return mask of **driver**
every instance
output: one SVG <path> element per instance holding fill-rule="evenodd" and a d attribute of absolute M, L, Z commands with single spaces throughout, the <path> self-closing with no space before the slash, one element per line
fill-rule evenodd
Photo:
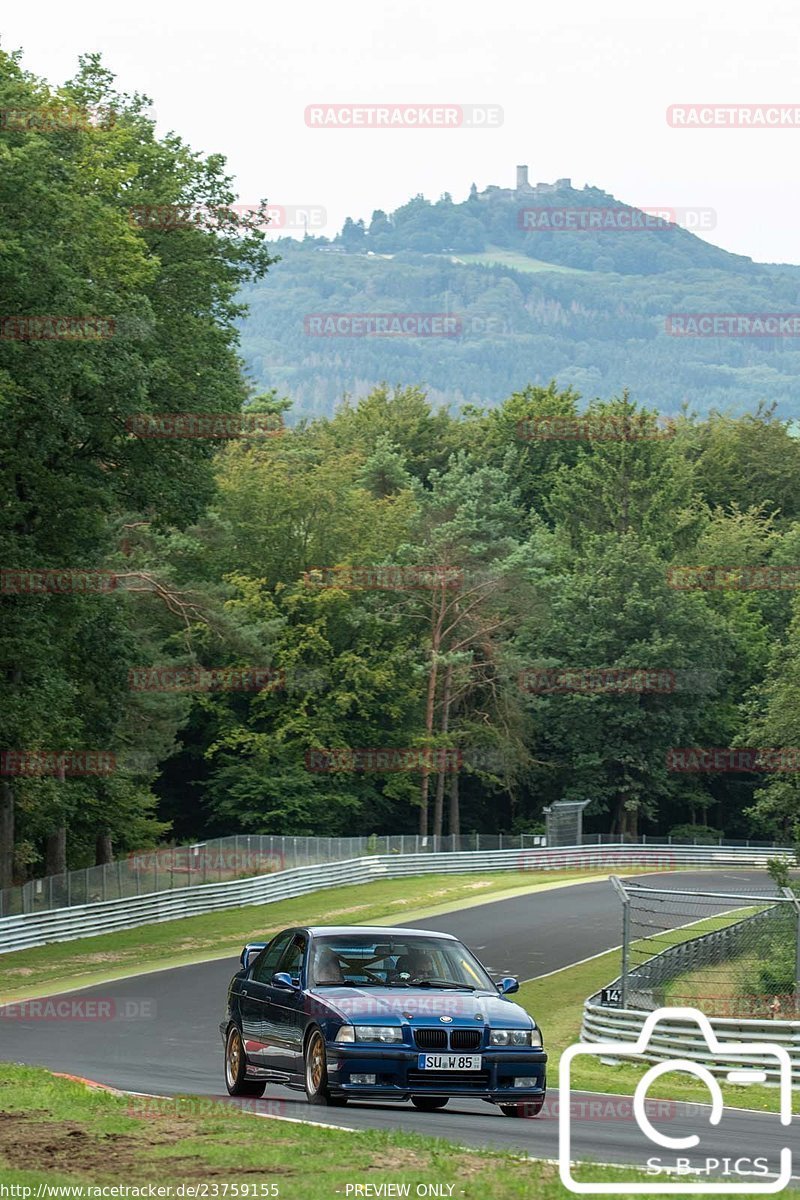
<path fill-rule="evenodd" d="M 314 972 L 315 983 L 319 986 L 335 986 L 345 982 L 339 958 L 330 947 L 322 947 L 318 953 L 317 963 Z"/>
<path fill-rule="evenodd" d="M 427 949 L 421 947 L 412 948 L 405 954 L 400 956 L 397 961 L 395 970 L 397 978 L 404 979 L 423 979 L 433 977 L 436 972 L 432 955 Z"/>

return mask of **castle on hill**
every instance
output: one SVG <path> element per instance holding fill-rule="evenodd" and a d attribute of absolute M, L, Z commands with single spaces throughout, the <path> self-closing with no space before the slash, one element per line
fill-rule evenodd
<path fill-rule="evenodd" d="M 528 183 L 528 165 L 516 165 L 516 185 L 515 189 L 503 188 L 491 185 L 479 193 L 474 193 L 480 198 L 501 195 L 510 197 L 521 196 L 537 196 L 549 194 L 572 187 L 570 178 L 557 179 L 554 183 L 539 182 L 535 186 Z"/>

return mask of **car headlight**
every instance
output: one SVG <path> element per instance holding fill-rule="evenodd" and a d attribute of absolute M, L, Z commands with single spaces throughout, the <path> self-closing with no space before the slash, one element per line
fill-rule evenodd
<path fill-rule="evenodd" d="M 397 1026 L 387 1026 L 355 1025 L 355 1041 L 394 1043 L 403 1041 L 402 1027 Z"/>
<path fill-rule="evenodd" d="M 334 1040 L 338 1043 L 353 1043 L 355 1040 L 355 1033 L 354 1026 L 347 1024 L 349 1025 L 342 1025 L 337 1032 Z"/>
<path fill-rule="evenodd" d="M 522 1029 L 501 1029 L 490 1030 L 489 1043 L 492 1046 L 529 1046 L 542 1047 L 542 1042 L 541 1032 L 537 1029 L 528 1030 Z"/>

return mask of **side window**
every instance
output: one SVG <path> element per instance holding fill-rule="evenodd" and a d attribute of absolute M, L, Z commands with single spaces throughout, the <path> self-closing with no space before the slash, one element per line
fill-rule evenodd
<path fill-rule="evenodd" d="M 307 938 L 301 934 L 296 934 L 280 960 L 277 970 L 289 974 L 292 979 L 298 979 L 300 975 L 307 944 Z"/>
<path fill-rule="evenodd" d="M 275 938 L 256 960 L 253 969 L 252 978 L 257 982 L 268 983 L 277 969 L 277 965 L 292 936 L 291 934 L 282 934 Z"/>

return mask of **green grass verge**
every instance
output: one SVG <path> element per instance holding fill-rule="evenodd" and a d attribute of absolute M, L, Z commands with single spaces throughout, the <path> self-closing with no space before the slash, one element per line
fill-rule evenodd
<path fill-rule="evenodd" d="M 453 256 L 455 260 L 468 264 L 475 264 L 491 266 L 498 265 L 529 273 L 539 273 L 545 271 L 570 274 L 579 274 L 584 275 L 597 274 L 584 269 L 574 268 L 543 260 L 536 260 L 518 252 L 499 249 L 495 250 L 490 248 L 483 252 L 469 253 L 460 253 Z"/>
<path fill-rule="evenodd" d="M 608 876 L 582 871 L 523 871 L 456 875 L 448 874 L 381 880 L 368 884 L 327 889 L 297 898 L 153 924 L 122 931 L 0 955 L 0 1003 L 113 980 L 134 973 L 192 963 L 210 958 L 238 955 L 247 940 L 261 940 L 279 930 L 295 924 L 321 924 L 396 923 L 419 918 L 505 896 L 562 886 L 566 882 L 597 880 Z"/>
<path fill-rule="evenodd" d="M 451 1195 L 458 1200 L 565 1200 L 572 1194 L 562 1187 L 555 1165 L 497 1152 L 473 1152 L 431 1137 L 379 1131 L 352 1132 L 260 1118 L 207 1098 L 149 1102 L 95 1090 L 39 1069 L 2 1064 L 0 1076 L 0 1184 L 31 1188 L 35 1197 L 37 1185 L 125 1185 L 132 1187 L 207 1186 L 204 1196 L 279 1196 L 281 1200 L 335 1200 L 346 1195 L 346 1184 L 409 1184 L 411 1196 L 420 1183 L 444 1185 L 440 1195 Z M 596 1168 L 591 1178 L 610 1183 L 636 1180 L 635 1170 Z M 0 1194 L 22 1196 L 20 1190 Z"/>

